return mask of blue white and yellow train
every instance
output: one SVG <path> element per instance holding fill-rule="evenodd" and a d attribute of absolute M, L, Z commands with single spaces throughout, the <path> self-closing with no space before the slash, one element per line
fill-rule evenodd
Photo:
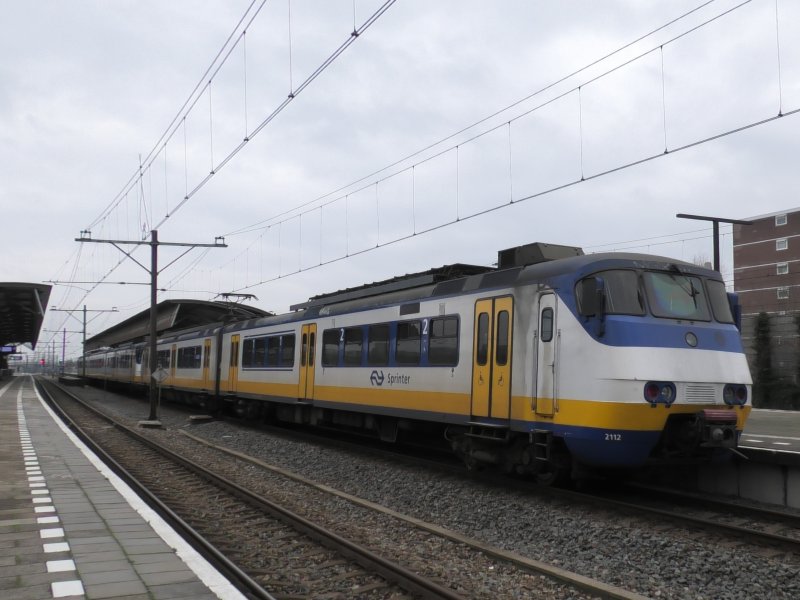
<path fill-rule="evenodd" d="M 158 339 L 158 363 L 164 392 L 191 401 L 229 405 L 247 417 L 372 431 L 384 440 L 395 440 L 406 431 L 444 437 L 469 466 L 491 464 L 548 481 L 583 469 L 626 468 L 709 459 L 734 452 L 751 407 L 751 378 L 736 322 L 737 305 L 717 272 L 674 259 L 640 254 L 610 253 L 586 255 L 578 248 L 533 244 L 501 252 L 497 269 L 460 265 L 316 297 L 285 314 L 191 329 Z M 87 356 L 86 371 L 88 378 L 145 386 L 150 380 L 145 342 L 97 351 Z"/>

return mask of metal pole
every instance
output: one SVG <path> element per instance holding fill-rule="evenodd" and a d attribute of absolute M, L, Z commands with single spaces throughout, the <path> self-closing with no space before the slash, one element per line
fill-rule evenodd
<path fill-rule="evenodd" d="M 87 315 L 87 308 L 85 304 L 83 307 L 83 335 L 82 366 L 82 377 L 85 378 L 86 376 L 86 337 Z"/>
<path fill-rule="evenodd" d="M 64 373 L 65 367 L 65 358 L 66 336 L 66 329 L 63 330 L 62 347 L 62 355 L 61 368 L 60 372 L 63 376 Z"/>
<path fill-rule="evenodd" d="M 150 410 L 149 421 L 158 421 L 158 407 L 157 388 L 156 381 L 153 375 L 156 369 L 157 361 L 157 289 L 158 267 L 157 263 L 158 243 L 158 235 L 156 230 L 151 230 L 151 267 L 150 271 L 151 279 L 151 294 L 150 317 L 149 327 L 150 331 L 150 352 L 149 363 L 150 367 L 149 380 L 149 388 Z"/>
<path fill-rule="evenodd" d="M 713 224 L 713 237 L 714 265 L 714 271 L 720 272 L 719 228 L 719 224 L 720 222 L 724 223 L 744 225 L 752 225 L 754 221 L 728 219 L 718 217 L 694 215 L 680 213 L 675 216 L 681 218 L 707 221 L 711 221 Z"/>
<path fill-rule="evenodd" d="M 135 241 L 123 240 L 102 240 L 92 239 L 90 231 L 81 231 L 81 237 L 74 240 L 80 242 L 111 243 L 137 264 L 150 274 L 151 298 L 149 333 L 150 340 L 149 349 L 150 356 L 149 360 L 150 378 L 149 384 L 150 414 L 148 421 L 142 421 L 139 425 L 160 427 L 158 420 L 158 404 L 157 383 L 153 377 L 157 364 L 157 303 L 158 261 L 157 257 L 159 245 L 182 246 L 190 248 L 203 247 L 227 248 L 223 237 L 216 237 L 214 244 L 170 243 L 159 243 L 157 230 L 151 230 L 151 238 L 149 242 L 139 240 Z M 122 250 L 119 246 L 128 244 L 133 245 L 151 245 L 151 265 L 150 270 L 137 260 L 129 253 Z M 176 261 L 172 261 L 165 266 L 166 269 Z"/>

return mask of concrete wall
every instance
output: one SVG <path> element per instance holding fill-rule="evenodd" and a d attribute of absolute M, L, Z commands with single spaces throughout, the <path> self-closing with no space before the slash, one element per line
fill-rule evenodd
<path fill-rule="evenodd" d="M 698 491 L 741 498 L 779 506 L 800 509 L 800 465 L 757 461 L 745 461 L 731 462 L 723 466 L 718 465 L 702 467 L 698 470 L 697 483 Z"/>

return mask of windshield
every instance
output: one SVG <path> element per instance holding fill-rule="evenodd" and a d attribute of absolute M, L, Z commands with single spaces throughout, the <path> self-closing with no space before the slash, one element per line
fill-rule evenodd
<path fill-rule="evenodd" d="M 724 323 L 734 323 L 734 319 L 732 313 L 724 282 L 713 280 L 706 280 L 709 298 L 714 316 L 717 321 Z"/>
<path fill-rule="evenodd" d="M 654 316 L 669 318 L 706 321 L 710 320 L 710 315 L 701 280 L 697 277 L 684 275 L 677 272 L 673 273 L 665 272 L 644 272 L 643 277 L 650 307 Z"/>
<path fill-rule="evenodd" d="M 641 315 L 645 314 L 644 300 L 639 288 L 638 277 L 636 271 L 626 270 L 610 270 L 597 273 L 591 277 L 603 280 L 605 287 L 605 313 L 610 314 L 620 314 Z M 591 312 L 588 308 L 589 302 L 583 302 L 583 287 L 579 285 L 575 287 L 580 313 L 587 316 Z"/>

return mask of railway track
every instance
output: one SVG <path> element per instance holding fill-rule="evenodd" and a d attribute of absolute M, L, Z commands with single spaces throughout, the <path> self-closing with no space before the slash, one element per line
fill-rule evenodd
<path fill-rule="evenodd" d="M 385 552 L 374 552 L 286 508 L 219 473 L 214 473 L 174 452 L 83 402 L 63 388 L 48 384 L 48 388 L 91 413 L 94 424 L 84 426 L 94 437 L 110 430 L 109 424 L 148 447 L 148 457 L 134 449 L 140 468 L 133 471 L 148 486 L 165 487 L 166 502 L 246 574 L 269 590 L 275 597 L 314 598 L 343 593 L 340 584 L 333 590 L 318 589 L 320 585 L 341 581 L 356 582 L 351 594 L 331 597 L 376 598 L 391 597 L 453 598 L 496 597 L 472 592 L 428 556 L 412 556 L 396 551 L 390 560 L 384 557 Z M 196 455 L 201 444 L 207 451 L 219 453 L 225 462 L 241 461 L 262 470 L 268 470 L 282 479 L 298 482 L 338 501 L 343 501 L 377 513 L 403 526 L 392 524 L 388 527 L 406 539 L 413 535 L 407 530 L 414 530 L 419 538 L 418 548 L 432 547 L 441 564 L 443 556 L 458 556 L 475 571 L 491 573 L 493 577 L 518 577 L 529 582 L 518 591 L 530 590 L 532 597 L 555 598 L 613 598 L 623 600 L 642 600 L 641 595 L 485 544 L 441 527 L 399 514 L 384 507 L 314 483 L 294 474 L 182 432 L 182 438 L 192 443 Z M 295 558 L 291 564 L 271 564 L 272 557 L 252 559 L 275 539 L 281 540 L 276 553 L 284 556 L 289 548 Z M 223 526 L 220 517 L 207 514 L 210 505 L 218 505 L 230 520 Z M 132 452 L 117 448 L 119 435 L 115 433 L 103 444 L 114 445 L 113 454 Z M 181 468 L 152 467 L 164 455 Z M 239 535 L 245 539 L 255 530 L 259 530 L 258 539 L 245 542 L 239 541 Z M 401 564 L 425 565 L 425 569 L 408 569 Z M 311 546 L 304 538 L 312 538 L 325 548 Z M 69 420 L 83 419 L 70 409 Z M 433 577 L 418 573 L 432 568 L 435 573 Z M 198 516 L 199 497 L 207 497 Z M 293 583 L 299 570 L 303 585 Z M 210 493 L 199 490 L 213 482 Z M 542 584 L 543 575 L 556 584 Z M 359 563 L 361 570 L 348 564 L 352 561 Z M 271 523 L 276 516 L 283 525 Z M 303 543 L 295 541 L 298 536 L 304 537 Z M 313 589 L 307 582 L 313 577 Z M 338 556 L 330 556 L 331 548 Z"/>
<path fill-rule="evenodd" d="M 467 473 L 460 464 L 455 466 L 450 460 L 443 464 L 429 453 L 421 461 L 418 452 L 398 453 L 383 446 L 331 439 L 316 432 L 269 427 L 265 429 L 239 421 L 228 423 L 217 423 L 191 428 L 205 439 L 209 434 L 214 442 L 228 450 L 236 447 L 248 455 L 252 452 L 270 463 L 274 452 L 277 464 L 302 473 L 314 481 L 325 480 L 330 486 L 340 487 L 336 478 L 330 479 L 329 465 L 341 460 L 357 470 L 365 457 L 373 456 L 363 462 L 392 481 L 403 481 L 407 472 L 410 478 L 431 479 L 442 482 L 441 489 L 455 487 L 469 499 L 474 492 L 477 498 L 484 498 L 486 494 L 495 494 L 489 490 L 505 489 L 518 499 L 511 504 L 511 511 L 525 507 L 526 511 L 550 513 L 548 507 L 563 506 L 571 516 L 557 516 L 554 522 L 569 529 L 569 521 L 576 518 L 583 523 L 578 552 L 583 552 L 597 544 L 605 544 L 606 537 L 626 539 L 630 530 L 636 538 L 634 544 L 642 537 L 648 541 L 648 548 L 641 550 L 647 556 L 653 546 L 670 548 L 693 549 L 698 577 L 707 582 L 706 572 L 715 566 L 702 567 L 708 561 L 728 565 L 724 561 L 708 558 L 731 554 L 740 558 L 734 564 L 739 564 L 742 556 L 752 557 L 759 565 L 765 565 L 770 575 L 763 580 L 769 586 L 785 579 L 785 568 L 798 563 L 783 543 L 760 536 L 756 539 L 743 532 L 721 529 L 711 522 L 705 526 L 682 519 L 683 515 L 690 512 L 677 497 L 664 495 L 659 505 L 646 496 L 636 497 L 631 489 L 620 492 L 601 488 L 580 493 L 569 490 L 550 490 L 534 484 L 501 476 L 488 476 L 484 473 Z M 547 553 L 534 544 L 526 549 L 518 543 L 509 545 L 487 530 L 487 535 L 472 533 L 473 527 L 462 527 L 461 522 L 444 517 L 447 513 L 432 516 L 407 506 L 402 511 L 424 521 L 421 530 L 431 521 L 443 526 L 445 535 L 453 532 L 444 527 L 467 531 L 484 541 L 488 551 L 482 554 L 493 557 L 493 563 L 472 562 L 469 568 L 474 572 L 493 569 L 497 576 L 507 576 L 510 570 L 506 567 L 516 557 L 491 554 L 492 547 L 521 548 L 523 557 L 532 556 L 550 561 L 542 571 L 537 571 L 535 561 L 529 561 L 534 565 L 521 565 L 514 568 L 547 574 L 551 578 L 558 578 L 558 570 L 555 565 L 600 578 L 621 587 L 607 586 L 611 591 L 604 592 L 601 585 L 590 592 L 591 587 L 579 587 L 584 593 L 599 597 L 629 598 L 637 596 L 621 588 L 630 588 L 655 598 L 652 578 L 666 569 L 673 574 L 676 564 L 689 565 L 683 563 L 676 552 L 667 551 L 667 567 L 658 567 L 645 581 L 641 577 L 633 584 L 628 580 L 637 579 L 637 574 L 627 575 L 627 566 L 621 571 L 608 572 L 604 566 L 612 555 L 603 551 L 593 563 L 580 565 L 558 553 Z M 182 453 L 198 453 L 198 442 L 186 436 L 173 435 L 176 430 L 187 430 L 189 411 L 180 411 L 168 418 L 172 440 Z M 761 529 L 770 533 L 791 533 L 791 523 L 787 522 L 781 529 L 775 524 L 756 516 L 746 505 L 743 513 L 736 515 L 734 524 L 753 529 Z M 117 396 L 88 392 L 93 402 L 106 409 L 126 414 L 129 421 L 140 415 L 133 399 L 126 409 L 120 407 L 126 404 Z M 672 575 L 676 585 L 683 586 L 675 597 L 696 597 L 691 590 L 700 593 L 701 587 L 687 586 L 686 571 Z M 707 513 L 693 516 L 707 517 L 711 521 L 730 520 L 728 515 L 708 504 L 701 504 L 698 510 Z M 465 585 L 461 588 L 468 597 L 509 598 L 509 594 L 479 594 L 474 592 L 480 584 Z M 384 496 L 366 491 L 354 490 L 362 498 L 368 497 L 382 505 Z M 297 491 L 314 504 L 325 505 L 329 502 L 306 491 Z M 527 594 L 531 597 L 584 597 L 573 590 L 557 595 Z M 304 457 L 301 464 L 294 460 L 285 461 L 284 451 L 286 447 L 297 447 L 287 453 L 290 458 L 299 453 Z M 435 509 L 440 504 L 428 496 L 419 498 L 421 503 Z M 251 462 L 259 480 L 268 479 L 263 468 Z M 290 488 L 292 473 L 287 473 L 288 478 L 281 475 L 283 483 L 276 484 L 282 488 Z M 249 457 L 235 457 L 229 452 L 225 462 L 233 464 Z M 661 593 L 671 597 L 676 591 L 670 585 L 661 587 Z M 373 526 L 372 532 L 396 527 L 387 521 L 386 525 Z M 410 538 L 414 535 L 406 531 L 394 534 L 396 539 Z M 408 542 L 422 547 L 428 543 L 430 537 Z M 628 556 L 629 544 L 621 542 L 619 551 Z M 564 544 L 570 543 L 574 534 L 564 531 Z M 454 551 L 450 550 L 439 550 L 437 561 Z M 371 533 L 362 538 L 369 546 L 375 536 Z M 520 525 L 527 528 L 528 519 L 521 513 Z M 664 554 L 660 551 L 648 560 L 651 564 Z M 538 538 L 536 530 L 526 529 L 534 541 Z M 357 521 L 368 519 L 363 514 L 350 519 Z M 391 505 L 404 506 L 406 501 L 390 502 Z M 311 468 L 319 460 L 323 469 Z M 564 570 L 567 580 L 571 577 L 569 570 Z M 559 532 L 556 544 L 561 542 L 562 537 Z M 523 584 L 514 589 L 526 590 Z M 671 514 L 658 514 L 658 509 Z M 350 481 L 350 474 L 341 476 Z M 305 482 L 297 486 L 310 487 Z M 714 592 L 705 597 L 717 597 Z M 526 595 L 520 591 L 519 598 Z M 377 505 L 376 512 L 383 507 Z"/>
<path fill-rule="evenodd" d="M 693 494 L 629 484 L 619 484 L 613 489 L 604 487 L 585 492 L 554 488 L 543 488 L 528 481 L 512 480 L 492 474 L 477 477 L 521 489 L 534 494 L 555 497 L 602 508 L 609 508 L 629 515 L 632 511 L 644 515 L 651 515 L 659 518 L 659 526 L 665 519 L 680 527 L 694 531 L 698 528 L 711 533 L 727 536 L 766 548 L 770 551 L 776 549 L 790 553 L 800 553 L 800 515 Z M 220 451 L 260 464 L 258 460 L 209 442 L 184 432 L 187 437 L 216 448 Z M 425 458 L 424 463 L 433 468 L 442 469 L 451 474 L 464 467 L 456 467 L 448 461 L 440 462 Z M 408 460 L 408 456 L 371 447 L 370 452 L 377 455 L 386 454 Z M 343 448 L 348 444 L 337 440 L 333 444 Z M 266 466 L 280 472 L 278 467 Z M 412 461 L 419 463 L 420 459 L 416 457 Z M 491 548 L 482 550 L 491 553 Z"/>
<path fill-rule="evenodd" d="M 624 484 L 613 490 L 594 491 L 592 496 L 625 509 L 631 509 L 661 516 L 689 526 L 695 526 L 714 532 L 721 532 L 757 545 L 784 550 L 788 553 L 800 553 L 800 514 L 695 494 L 657 487 L 631 484 Z"/>
<path fill-rule="evenodd" d="M 609 485 L 590 485 L 586 491 L 543 487 L 527 479 L 521 480 L 490 472 L 473 473 L 466 475 L 463 464 L 444 454 L 430 453 L 425 457 L 416 447 L 409 452 L 402 449 L 389 449 L 370 443 L 366 446 L 361 442 L 321 436 L 313 432 L 292 430 L 292 439 L 299 437 L 339 448 L 355 449 L 377 456 L 389 457 L 410 464 L 421 464 L 453 474 L 474 477 L 504 486 L 523 490 L 531 494 L 553 497 L 618 511 L 627 516 L 633 513 L 657 517 L 661 525 L 665 520 L 693 532 L 699 530 L 764 548 L 768 553 L 776 550 L 800 555 L 800 512 L 795 513 L 767 508 L 750 503 L 739 503 L 705 495 L 682 492 L 671 489 L 620 482 Z M 286 430 L 279 427 L 263 426 L 273 434 L 287 435 Z"/>
<path fill-rule="evenodd" d="M 398 598 L 463 599 L 463 595 L 385 558 L 302 517 L 174 452 L 90 407 L 65 390 L 48 383 L 42 387 L 52 404 L 75 432 L 101 454 L 114 457 L 116 471 L 139 490 L 148 489 L 168 507 L 166 516 L 174 523 L 178 517 L 179 527 L 243 592 L 258 598 Z"/>
<path fill-rule="evenodd" d="M 691 531 L 701 530 L 745 542 L 772 550 L 776 549 L 790 553 L 800 554 L 800 511 L 795 513 L 767 508 L 750 503 L 738 502 L 660 487 L 620 482 L 612 484 L 590 485 L 586 491 L 544 487 L 526 479 L 516 479 L 500 474 L 485 471 L 468 475 L 478 479 L 516 488 L 531 494 L 553 497 L 619 511 L 626 515 L 633 513 L 651 515 Z M 430 453 L 424 456 L 417 447 L 409 451 L 369 444 L 365 452 L 378 456 L 385 456 L 412 464 L 421 464 L 453 474 L 466 476 L 463 464 L 443 454 Z M 356 441 L 330 438 L 303 431 L 292 431 L 292 436 L 327 444 L 340 448 L 349 448 L 364 452 L 364 445 Z M 281 428 L 267 426 L 271 433 L 281 435 L 288 435 Z"/>
<path fill-rule="evenodd" d="M 632 511 L 642 515 L 649 515 L 668 520 L 678 526 L 694 531 L 699 529 L 773 550 L 778 549 L 790 553 L 800 554 L 800 511 L 795 513 L 767 508 L 750 503 L 736 502 L 700 494 L 694 494 L 661 487 L 618 482 L 612 484 L 590 485 L 586 491 L 544 487 L 526 479 L 522 480 L 491 472 L 482 472 L 466 475 L 463 464 L 444 454 L 430 453 L 423 455 L 418 448 L 412 448 L 410 453 L 403 449 L 390 449 L 369 443 L 366 448 L 361 442 L 321 436 L 313 432 L 292 430 L 292 439 L 299 437 L 339 448 L 355 449 L 377 456 L 389 457 L 410 464 L 421 464 L 453 474 L 474 477 L 509 487 L 513 487 L 535 495 L 553 496 L 575 502 L 613 509 L 629 515 Z M 262 426 L 273 434 L 287 435 L 286 430 L 279 427 Z"/>

